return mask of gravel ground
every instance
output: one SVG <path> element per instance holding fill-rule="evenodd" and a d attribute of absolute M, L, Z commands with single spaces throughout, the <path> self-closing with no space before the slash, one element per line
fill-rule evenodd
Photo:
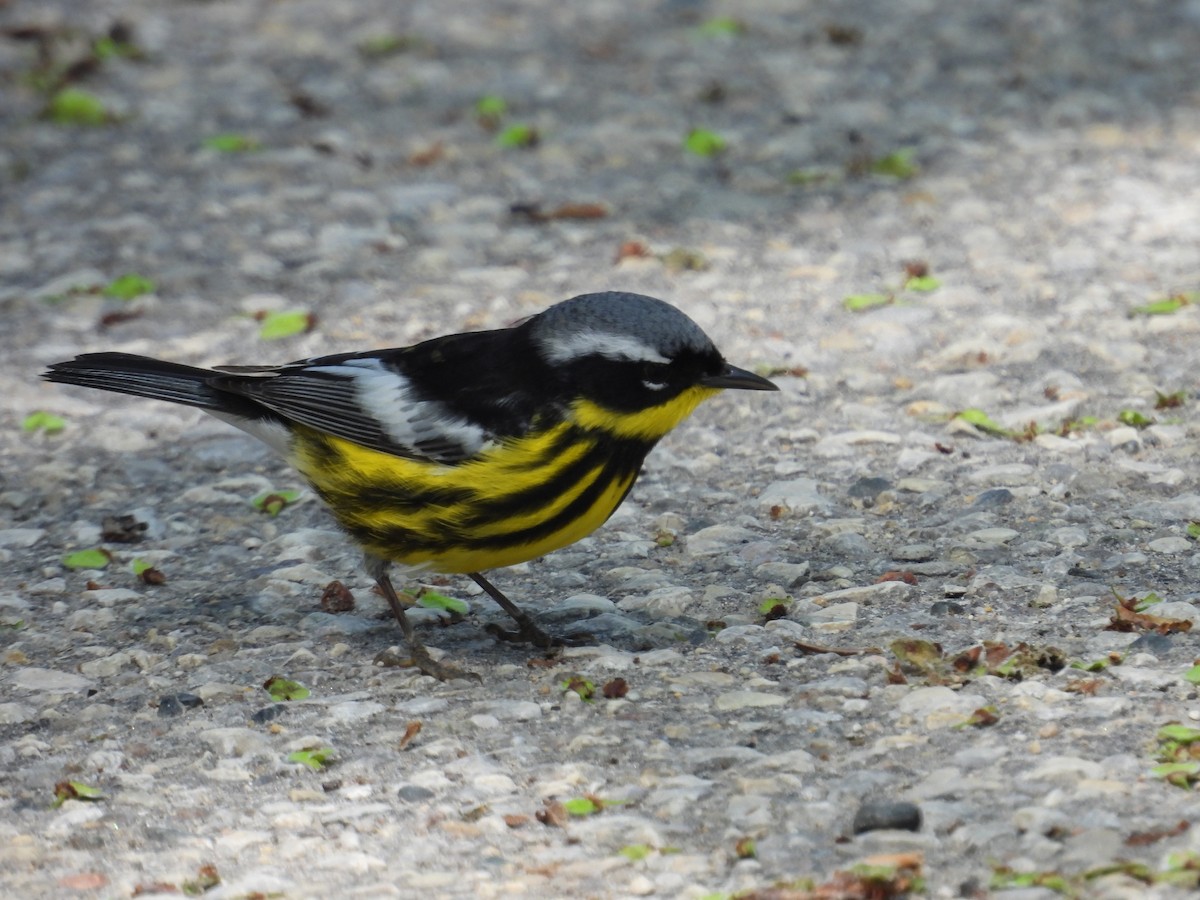
<path fill-rule="evenodd" d="M 177 887 L 220 897 L 710 897 L 807 879 L 826 884 L 867 858 L 920 864 L 928 897 L 1050 897 L 1054 874 L 1078 897 L 1182 897 L 1160 877 L 1200 854 L 1193 793 L 1154 776 L 1163 725 L 1200 720 L 1192 667 L 1200 558 L 1187 526 L 1199 518 L 1196 306 L 1153 317 L 1129 311 L 1200 283 L 1200 2 L 661 2 L 196 2 L 14 0 L 0 5 L 0 310 L 0 449 L 0 893 L 13 897 L 127 897 Z M 246 502 L 261 491 L 301 488 L 295 475 L 251 440 L 190 410 L 38 383 L 39 368 L 84 350 L 117 349 L 200 363 L 273 362 L 504 324 L 568 296 L 598 289 L 635 289 L 679 304 L 742 366 L 779 368 L 781 394 L 718 397 L 659 446 L 629 501 L 598 535 L 494 579 L 551 628 L 598 638 L 552 665 L 484 633 L 502 615 L 463 579 L 438 586 L 472 605 L 466 622 L 421 619 L 426 641 L 484 679 L 446 684 L 374 662 L 398 638 L 354 551 L 311 497 L 269 518 Z M 43 89 L 68 71 L 115 119 L 92 128 L 47 122 Z M 500 124 L 536 127 L 536 147 L 502 148 L 473 110 L 484 94 L 508 100 Z M 253 314 L 278 309 L 311 311 L 314 331 L 267 343 Z M 90 42 L 122 27 L 142 53 L 88 62 Z M 123 302 L 95 290 L 130 272 L 153 278 L 154 292 Z M 690 128 L 710 128 L 728 141 L 715 159 L 687 154 L 681 144 Z M 1120 599 L 1153 595 L 1160 623 L 1125 613 L 1127 631 L 1109 630 Z M 114 558 L 104 571 L 67 570 L 63 555 L 102 545 Z M 312 695 L 278 705 L 262 687 L 275 674 L 302 682 Z M 352 612 L 324 612 L 319 599 L 334 578 L 354 591 Z M 920 169 L 908 179 L 871 171 L 904 147 Z M 942 283 L 933 292 L 899 291 L 917 261 Z M 71 780 L 104 792 L 51 807 L 57 785 Z M 225 153 L 204 143 L 222 133 L 255 139 L 260 149 Z M 67 420 L 57 435 L 21 429 L 38 409 Z M 331 747 L 337 760 L 315 772 L 288 755 Z M 137 544 L 114 541 L 106 517 L 140 522 Z M 950 417 L 974 407 L 1023 440 Z M 851 313 L 844 297 L 894 293 L 894 303 Z M 135 557 L 157 566 L 167 581 L 147 586 L 129 570 Z M 607 806 L 574 816 L 557 804 L 592 796 Z M 598 687 L 590 703 L 562 685 L 576 675 Z M 1011 891 L 988 885 L 1008 869 L 1031 876 Z M 733 13 L 745 30 L 727 34 L 712 20 Z M 780 619 L 759 611 L 771 597 L 789 601 Z M 1063 663 L 1121 661 L 1093 673 Z"/>

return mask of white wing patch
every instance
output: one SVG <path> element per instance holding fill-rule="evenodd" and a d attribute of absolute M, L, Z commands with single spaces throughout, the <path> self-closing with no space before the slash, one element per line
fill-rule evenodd
<path fill-rule="evenodd" d="M 562 335 L 553 335 L 540 341 L 545 359 L 553 363 L 565 362 L 590 356 L 597 355 L 616 360 L 668 364 L 671 360 L 664 356 L 654 347 L 631 335 L 603 332 L 585 331 Z"/>
<path fill-rule="evenodd" d="M 251 419 L 241 416 L 214 410 L 205 410 L 211 415 L 240 429 L 265 443 L 280 455 L 286 458 L 289 452 L 291 436 L 290 430 L 281 422 L 269 419 Z"/>
<path fill-rule="evenodd" d="M 396 444 L 435 459 L 454 460 L 474 455 L 488 442 L 489 436 L 484 429 L 451 412 L 442 403 L 418 399 L 407 377 L 384 367 L 377 359 L 353 359 L 336 365 L 311 367 L 309 371 L 324 372 L 351 379 L 355 385 L 357 400 L 363 412 L 375 420 L 384 434 Z"/>

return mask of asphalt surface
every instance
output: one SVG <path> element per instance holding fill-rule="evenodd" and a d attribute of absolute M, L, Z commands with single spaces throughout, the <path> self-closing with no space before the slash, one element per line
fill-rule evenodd
<path fill-rule="evenodd" d="M 1200 122 L 1200 2 L 584 3 L 54 2 L 0 4 L 0 647 L 0 893 L 16 897 L 125 897 L 176 888 L 218 897 L 701 897 L 764 889 L 865 889 L 853 866 L 872 859 L 892 891 L 937 897 L 1184 897 L 1196 853 L 1188 735 L 1200 705 L 1192 680 L 1200 492 L 1195 478 Z M 715 398 L 659 446 L 625 507 L 591 539 L 493 578 L 549 628 L 594 638 L 556 662 L 494 640 L 483 627 L 504 617 L 463 579 L 434 585 L 471 605 L 464 622 L 421 613 L 425 641 L 484 680 L 443 684 L 375 662 L 398 638 L 353 549 L 293 473 L 252 440 L 190 410 L 39 383 L 40 368 L 83 351 L 120 349 L 200 364 L 277 362 L 507 324 L 574 294 L 610 288 L 650 293 L 687 310 L 737 365 L 775 373 L 780 394 Z M 263 317 L 274 310 L 308 315 L 309 331 L 266 341 Z M 290 489 L 300 498 L 274 518 L 253 508 L 253 496 Z M 263 686 L 275 675 L 301 682 L 310 696 L 278 703 Z M 69 568 L 63 557 L 93 547 L 110 552 L 105 568 Z M 724 148 L 706 157 L 684 147 L 692 131 L 712 131 Z M 353 611 L 320 606 L 334 578 L 350 587 Z M 117 297 L 130 273 L 153 281 L 139 297 Z M 147 585 L 130 566 L 150 562 L 166 581 Z M 1183 761 L 1171 784 L 1155 766 Z"/>

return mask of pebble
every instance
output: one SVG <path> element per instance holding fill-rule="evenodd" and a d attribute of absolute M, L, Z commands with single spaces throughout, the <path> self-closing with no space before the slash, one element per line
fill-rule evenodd
<path fill-rule="evenodd" d="M 830 604 L 822 608 L 815 609 L 805 615 L 808 622 L 813 629 L 820 632 L 835 632 L 842 631 L 852 628 L 857 623 L 860 605 L 856 602 L 840 602 Z M 826 595 L 823 599 L 827 600 L 832 595 Z"/>
<path fill-rule="evenodd" d="M 31 667 L 20 667 L 13 671 L 11 677 L 11 686 L 22 690 L 63 693 L 83 692 L 95 684 L 91 679 L 75 674 L 54 669 Z"/>
<path fill-rule="evenodd" d="M 926 728 L 943 728 L 961 724 L 975 709 L 988 705 L 986 700 L 980 695 L 964 692 L 957 692 L 945 686 L 936 685 L 916 688 L 901 699 L 898 705 L 898 712 L 920 720 Z"/>
<path fill-rule="evenodd" d="M 539 704 L 528 701 L 492 701 L 480 705 L 483 714 L 489 715 L 502 722 L 513 721 L 532 721 L 542 717 L 542 709 Z"/>
<path fill-rule="evenodd" d="M 777 706 L 785 704 L 788 700 L 785 696 L 754 691 L 733 691 L 720 694 L 714 699 L 714 706 L 718 711 L 727 712 L 750 708 L 756 708 Z"/>
<path fill-rule="evenodd" d="M 1150 541 L 1147 546 L 1149 550 L 1161 554 L 1178 554 L 1185 553 L 1195 550 L 1196 546 L 1195 542 L 1187 538 L 1173 536 L 1160 538 Z"/>
<path fill-rule="evenodd" d="M 686 552 L 691 556 L 698 557 L 709 556 L 730 551 L 758 537 L 755 533 L 746 528 L 730 525 L 713 525 L 686 536 Z"/>
<path fill-rule="evenodd" d="M 917 591 L 915 586 L 902 581 L 887 581 L 874 584 L 847 588 L 823 594 L 816 598 L 817 602 L 827 604 L 826 609 L 833 605 L 848 603 L 867 605 L 878 603 L 903 603 L 913 598 Z"/>
<path fill-rule="evenodd" d="M 25 549 L 33 546 L 39 542 L 46 533 L 46 529 L 38 528 L 7 528 L 0 530 L 0 547 L 15 547 Z"/>
<path fill-rule="evenodd" d="M 822 495 L 819 484 L 815 479 L 800 478 L 791 480 L 771 482 L 759 495 L 758 502 L 760 508 L 784 510 L 794 516 L 809 516 L 815 513 L 829 509 L 831 505 L 830 501 Z"/>
<path fill-rule="evenodd" d="M 865 832 L 888 829 L 895 829 L 911 831 L 917 831 L 921 829 L 922 819 L 920 808 L 913 803 L 880 799 L 865 800 L 855 812 L 851 828 L 852 832 L 857 835 Z"/>

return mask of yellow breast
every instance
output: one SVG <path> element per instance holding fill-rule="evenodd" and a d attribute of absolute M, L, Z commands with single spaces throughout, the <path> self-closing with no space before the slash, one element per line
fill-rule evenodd
<path fill-rule="evenodd" d="M 501 441 L 465 462 L 448 464 L 402 458 L 301 426 L 294 429 L 291 461 L 327 503 L 342 526 L 370 553 L 395 563 L 447 573 L 477 572 L 527 561 L 580 540 L 605 522 L 631 489 L 646 453 L 713 391 L 697 387 L 660 406 L 632 414 L 618 414 L 586 401 L 577 401 L 566 420 L 518 438 Z"/>

